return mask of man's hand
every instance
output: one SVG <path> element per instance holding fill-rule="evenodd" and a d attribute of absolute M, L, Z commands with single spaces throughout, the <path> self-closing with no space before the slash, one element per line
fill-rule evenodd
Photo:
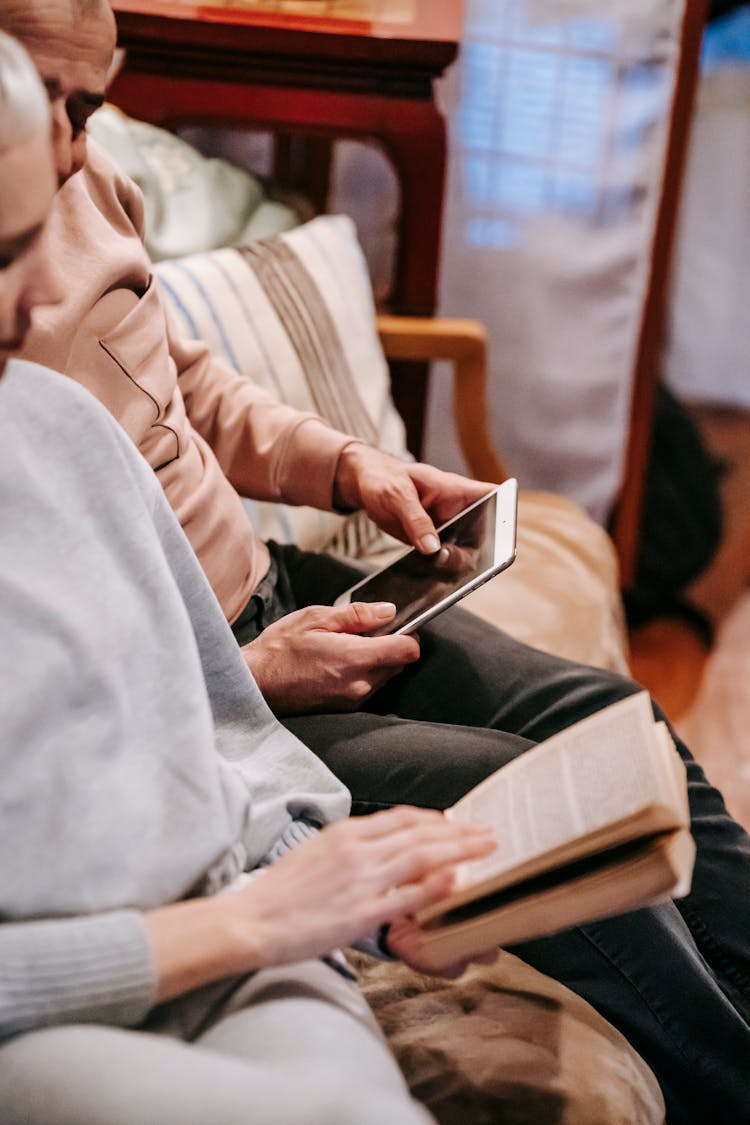
<path fill-rule="evenodd" d="M 381 529 L 428 555 L 440 549 L 435 528 L 496 487 L 487 482 L 479 482 L 420 463 L 403 462 L 364 443 L 352 442 L 343 449 L 338 462 L 334 482 L 334 504 L 341 509 L 363 509 Z"/>
<path fill-rule="evenodd" d="M 360 603 L 336 607 L 309 607 L 293 612 L 271 625 L 255 640 L 241 649 L 244 658 L 269 706 L 279 716 L 325 711 L 353 711 L 373 692 L 404 667 L 419 658 L 419 642 L 412 636 L 403 635 L 372 638 L 358 635 L 381 626 L 395 615 L 395 607 L 390 603 Z"/>

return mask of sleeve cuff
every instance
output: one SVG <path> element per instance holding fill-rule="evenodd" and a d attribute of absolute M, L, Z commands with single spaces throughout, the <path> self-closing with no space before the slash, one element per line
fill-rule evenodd
<path fill-rule="evenodd" d="M 345 447 L 359 439 L 332 429 L 316 417 L 309 416 L 301 420 L 291 436 L 284 457 L 284 478 L 280 483 L 279 493 L 288 503 L 306 505 L 327 511 L 333 511 L 333 491 L 336 469 L 340 455 Z"/>
<path fill-rule="evenodd" d="M 268 866 L 292 850 L 300 844 L 316 835 L 319 829 L 306 820 L 295 819 L 291 823 L 261 860 L 259 866 Z"/>
<path fill-rule="evenodd" d="M 0 1039 L 37 1027 L 74 1022 L 94 1022 L 131 1027 L 144 1019 L 154 1002 L 156 993 L 156 973 L 142 916 L 137 911 L 119 911 L 90 917 L 3 924 L 0 928 Z"/>

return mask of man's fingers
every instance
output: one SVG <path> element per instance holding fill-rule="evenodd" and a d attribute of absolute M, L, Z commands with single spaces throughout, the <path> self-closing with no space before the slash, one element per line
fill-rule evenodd
<path fill-rule="evenodd" d="M 390 482 L 382 482 L 379 489 L 376 503 L 369 508 L 370 515 L 378 522 L 392 524 L 400 528 L 403 538 L 422 553 L 431 554 L 437 551 L 440 546 L 434 523 L 423 504 L 416 482 L 412 477 L 412 466 L 399 465 L 397 473 Z"/>
<path fill-rule="evenodd" d="M 313 606 L 297 611 L 288 617 L 296 616 L 301 628 L 336 633 L 358 634 L 381 628 L 395 618 L 396 606 L 391 602 L 364 602 L 356 601 L 338 606 Z"/>
<path fill-rule="evenodd" d="M 400 521 L 407 540 L 419 551 L 424 554 L 433 554 L 440 549 L 440 543 L 434 523 L 421 504 L 415 490 L 414 498 L 406 502 L 400 510 L 394 513 Z"/>
<path fill-rule="evenodd" d="M 334 607 L 333 614 L 327 620 L 326 628 L 344 633 L 355 634 L 367 633 L 388 624 L 395 617 L 396 609 L 392 602 L 361 602 L 355 601 L 350 604 Z M 368 639 L 368 657 L 372 666 L 387 665 L 401 665 L 412 662 L 419 658 L 419 641 L 406 633 L 392 636 L 387 635 Z"/>
<path fill-rule="evenodd" d="M 330 619 L 330 627 L 342 632 L 357 634 L 380 628 L 392 621 L 396 613 L 396 606 L 391 602 L 367 602 L 355 601 L 345 605 L 334 607 L 334 613 Z"/>

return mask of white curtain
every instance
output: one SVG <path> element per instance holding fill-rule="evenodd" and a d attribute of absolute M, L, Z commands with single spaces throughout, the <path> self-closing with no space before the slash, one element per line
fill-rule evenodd
<path fill-rule="evenodd" d="M 665 370 L 666 379 L 683 397 L 750 409 L 750 88 L 750 6 L 710 27 L 706 40 L 706 64 L 698 92 L 696 116 L 689 152 L 675 258 Z"/>
<path fill-rule="evenodd" d="M 525 487 L 555 490 L 576 499 L 601 523 L 608 517 L 621 477 L 636 345 L 647 287 L 649 259 L 661 183 L 684 0 L 466 0 L 466 30 L 459 61 L 446 78 L 441 92 L 449 123 L 449 167 L 440 300 L 444 314 L 478 317 L 490 331 L 492 430 L 503 457 Z M 450 428 L 446 380 L 433 379 L 426 456 L 447 468 L 459 463 Z"/>

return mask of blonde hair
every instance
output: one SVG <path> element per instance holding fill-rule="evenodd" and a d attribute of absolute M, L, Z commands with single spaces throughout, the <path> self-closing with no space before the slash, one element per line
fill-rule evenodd
<path fill-rule="evenodd" d="M 0 151 L 9 148 L 41 131 L 49 129 L 49 104 L 45 89 L 32 61 L 23 46 L 15 39 L 0 30 Z"/>

